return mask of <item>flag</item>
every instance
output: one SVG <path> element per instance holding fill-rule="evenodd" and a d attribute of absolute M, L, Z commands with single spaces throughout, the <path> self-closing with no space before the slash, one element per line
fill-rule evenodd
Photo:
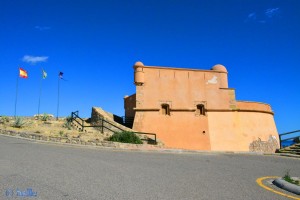
<path fill-rule="evenodd" d="M 19 68 L 19 76 L 23 78 L 28 78 L 28 76 L 27 71 L 21 68 Z"/>
<path fill-rule="evenodd" d="M 44 80 L 47 76 L 47 75 L 46 71 L 42 70 L 42 76 Z"/>
<path fill-rule="evenodd" d="M 63 79 L 63 72 L 59 72 L 59 78 L 62 79 Z"/>

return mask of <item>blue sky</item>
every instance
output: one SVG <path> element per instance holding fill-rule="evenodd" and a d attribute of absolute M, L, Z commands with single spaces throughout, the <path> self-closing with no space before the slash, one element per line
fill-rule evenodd
<path fill-rule="evenodd" d="M 300 1 L 296 0 L 160 0 L 112 0 L 108 1 L 94 0 L 0 0 L 0 66 L 1 70 L 0 77 L 0 115 L 14 115 L 14 108 L 18 70 L 19 65 L 28 71 L 29 79 L 19 79 L 17 115 L 30 116 L 37 113 L 42 68 L 48 72 L 48 78 L 42 81 L 42 91 L 40 113 L 50 113 L 56 115 L 58 72 L 63 71 L 66 81 L 60 81 L 60 116 L 68 116 L 72 111 L 79 110 L 81 116 L 89 117 L 93 106 L 97 106 L 119 115 L 124 115 L 123 96 L 135 93 L 133 82 L 133 64 L 137 61 L 141 61 L 146 65 L 166 66 L 201 69 L 209 69 L 216 64 L 223 64 L 229 72 L 229 87 L 236 88 L 236 99 L 270 103 L 275 113 L 275 119 L 279 133 L 300 129 L 300 82 L 299 54 L 300 50 Z"/>

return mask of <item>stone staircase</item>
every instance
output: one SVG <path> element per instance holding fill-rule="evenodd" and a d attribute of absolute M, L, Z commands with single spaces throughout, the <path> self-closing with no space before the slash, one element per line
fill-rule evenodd
<path fill-rule="evenodd" d="M 77 131 L 84 133 L 101 133 L 101 132 L 100 128 L 90 127 L 85 127 L 83 132 L 82 130 L 82 127 L 76 122 L 74 120 L 71 124 L 72 128 Z M 104 135 L 109 135 L 113 134 L 111 132 L 104 129 L 103 133 L 101 134 Z M 84 119 L 85 121 L 84 125 L 87 126 L 91 126 L 92 124 L 88 122 L 90 120 L 88 119 Z"/>
<path fill-rule="evenodd" d="M 92 113 L 91 118 L 86 119 L 78 117 L 78 111 L 72 112 L 71 116 L 73 120 L 72 121 L 71 125 L 73 129 L 81 132 L 83 136 L 87 134 L 91 134 L 96 133 L 102 136 L 102 139 L 110 137 L 112 135 L 117 132 L 134 132 L 144 143 L 145 144 L 151 144 L 151 145 L 155 144 L 159 146 L 163 146 L 163 143 L 156 138 L 156 134 L 152 133 L 146 133 L 138 132 L 130 128 L 126 127 L 123 121 L 123 118 L 117 116 L 111 113 L 105 111 L 101 108 L 97 107 L 93 107 L 92 109 Z M 84 126 L 84 130 L 82 132 L 82 125 Z M 87 127 L 89 126 L 94 126 L 92 127 Z"/>
<path fill-rule="evenodd" d="M 298 155 L 300 156 L 300 143 L 297 143 L 291 146 L 286 147 L 281 149 L 279 149 L 277 153 L 291 154 Z"/>

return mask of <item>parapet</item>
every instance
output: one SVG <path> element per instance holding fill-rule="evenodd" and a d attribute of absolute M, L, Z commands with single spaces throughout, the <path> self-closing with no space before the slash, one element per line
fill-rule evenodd
<path fill-rule="evenodd" d="M 258 102 L 244 101 L 237 101 L 237 105 L 239 110 L 244 111 L 253 112 L 257 112 L 268 113 L 273 115 L 274 114 L 272 110 L 270 105 L 265 103 Z"/>

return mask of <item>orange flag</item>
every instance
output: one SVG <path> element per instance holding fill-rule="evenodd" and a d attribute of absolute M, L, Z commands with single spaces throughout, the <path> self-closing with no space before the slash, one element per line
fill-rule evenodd
<path fill-rule="evenodd" d="M 28 76 L 27 71 L 21 68 L 19 68 L 19 76 L 23 78 L 28 78 Z"/>

